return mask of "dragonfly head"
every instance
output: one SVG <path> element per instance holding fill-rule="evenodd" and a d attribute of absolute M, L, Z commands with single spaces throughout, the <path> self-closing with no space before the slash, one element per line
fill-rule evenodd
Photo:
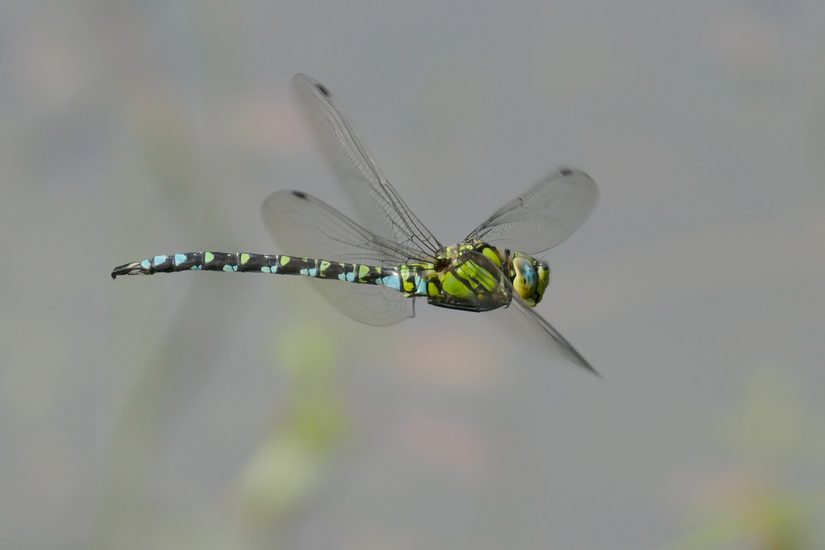
<path fill-rule="evenodd" d="M 550 279 L 550 268 L 546 262 L 537 260 L 531 256 L 517 252 L 515 252 L 511 260 L 512 266 L 511 270 L 513 287 L 517 294 L 530 306 L 534 306 L 540 302 L 549 283 Z"/>

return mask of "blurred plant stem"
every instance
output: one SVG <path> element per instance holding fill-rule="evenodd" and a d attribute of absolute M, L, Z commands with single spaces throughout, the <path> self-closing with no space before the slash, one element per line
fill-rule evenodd
<path fill-rule="evenodd" d="M 143 362 L 137 381 L 127 398 L 113 433 L 108 472 L 104 473 L 99 510 L 91 547 L 103 549 L 122 548 L 155 538 L 147 535 L 146 519 L 157 516 L 149 486 L 152 479 L 153 463 L 162 444 L 163 428 L 209 369 L 187 370 L 198 343 L 219 338 L 217 325 L 195 325 L 187 321 L 217 311 L 230 311 L 235 300 L 234 291 L 204 299 L 184 299 L 186 310 L 178 310 L 161 342 L 143 341 L 138 349 L 147 349 L 145 357 L 134 358 L 137 363 Z M 131 160 L 145 177 L 138 181 L 156 185 L 159 215 L 174 214 L 172 219 L 196 218 L 209 221 L 209 233 L 223 235 L 226 240 L 232 241 L 232 230 L 223 223 L 223 206 L 218 199 L 205 196 L 210 169 L 208 159 L 196 157 L 196 136 L 186 115 L 186 98 L 176 90 L 141 57 L 123 56 L 123 47 L 101 52 L 101 60 L 114 75 L 112 93 L 128 108 L 119 113 L 133 140 L 135 158 Z M 116 230 L 118 243 L 130 242 L 135 228 L 146 224 L 128 217 L 132 190 L 127 183 L 136 176 L 115 174 L 125 184 L 116 187 L 124 211 Z M 144 304 L 130 303 L 120 307 L 125 313 L 116 317 L 124 328 L 118 332 L 140 341 L 145 323 L 153 319 Z M 126 30 L 137 24 L 135 11 L 111 12 L 123 37 L 132 37 Z M 204 226 L 182 224 L 182 231 L 198 243 L 204 232 Z M 185 288 L 189 296 L 197 295 L 201 282 L 197 280 Z M 137 347 L 131 341 L 125 349 Z"/>
<path fill-rule="evenodd" d="M 278 337 L 273 361 L 289 387 L 289 402 L 276 412 L 274 426 L 259 448 L 239 474 L 235 491 L 246 536 L 236 535 L 254 547 L 264 543 L 270 547 L 290 518 L 301 509 L 322 480 L 330 461 L 346 432 L 346 419 L 336 359 L 339 349 L 337 339 L 311 319 L 297 320 Z M 153 505 L 151 490 L 153 466 L 163 445 L 163 427 L 174 415 L 187 389 L 181 385 L 198 385 L 190 374 L 183 375 L 178 366 L 187 364 L 180 355 L 187 347 L 180 343 L 193 341 L 185 328 L 175 328 L 155 355 L 158 360 L 150 361 L 128 402 L 118 425 L 111 453 L 111 468 L 107 475 L 93 548 L 128 548 L 140 541 L 149 542 L 165 538 L 162 532 L 168 528 L 180 532 L 173 537 L 200 538 L 186 531 L 187 512 L 178 517 L 161 515 L 161 509 Z M 222 538 L 229 533 L 214 533 Z"/>
<path fill-rule="evenodd" d="M 251 527 L 277 528 L 303 506 L 323 478 L 327 465 L 346 432 L 345 408 L 340 389 L 340 379 L 336 359 L 340 352 L 336 336 L 316 322 L 293 323 L 278 339 L 279 345 L 274 353 L 274 362 L 286 377 L 290 390 L 290 398 L 285 412 L 280 412 L 275 425 L 269 435 L 241 473 L 238 484 L 238 497 L 241 508 Z"/>

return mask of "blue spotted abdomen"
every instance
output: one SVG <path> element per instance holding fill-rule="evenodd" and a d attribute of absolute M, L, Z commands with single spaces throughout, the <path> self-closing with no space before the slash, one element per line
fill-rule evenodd
<path fill-rule="evenodd" d="M 136 262 L 125 264 L 114 269 L 112 273 L 113 278 L 122 275 L 131 275 L 196 271 L 249 272 L 307 276 L 315 278 L 362 284 L 380 285 L 400 291 L 409 296 L 427 294 L 427 285 L 421 268 L 406 265 L 395 268 L 385 268 L 363 264 L 338 262 L 321 259 L 298 257 L 277 254 L 231 253 L 205 251 L 159 255 Z"/>

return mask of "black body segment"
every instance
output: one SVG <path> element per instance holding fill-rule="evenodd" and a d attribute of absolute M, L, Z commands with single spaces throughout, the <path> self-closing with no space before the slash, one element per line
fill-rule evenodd
<path fill-rule="evenodd" d="M 113 278 L 123 275 L 150 275 L 156 273 L 169 273 L 189 271 L 209 271 L 263 273 L 306 276 L 321 279 L 328 279 L 363 284 L 382 285 L 386 283 L 392 288 L 400 289 L 399 270 L 356 263 L 337 262 L 321 259 L 307 258 L 276 254 L 260 254 L 244 252 L 231 253 L 205 251 L 160 255 L 116 267 L 111 274 Z M 408 286 L 421 275 L 415 269 L 405 274 L 409 280 Z"/>

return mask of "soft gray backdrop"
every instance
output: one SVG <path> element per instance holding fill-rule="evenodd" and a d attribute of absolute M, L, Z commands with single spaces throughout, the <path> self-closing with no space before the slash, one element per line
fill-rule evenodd
<path fill-rule="evenodd" d="M 0 345 L 0 545 L 4 548 L 347 548 L 812 548 L 825 546 L 825 220 L 825 4 L 812 0 L 779 1 L 443 3 L 204 1 L 183 2 L 5 2 L 0 7 L 0 234 L 3 255 Z M 299 187 L 346 209 L 345 199 L 320 159 L 289 91 L 289 78 L 298 70 L 318 78 L 333 90 L 408 203 L 444 242 L 456 242 L 497 207 L 562 163 L 583 168 L 599 182 L 603 196 L 593 216 L 572 239 L 547 255 L 555 276 L 541 310 L 605 375 L 600 381 L 477 316 L 418 307 L 418 318 L 384 330 L 353 324 L 322 302 L 301 280 L 207 274 L 108 279 L 113 265 L 159 253 L 203 249 L 275 252 L 258 210 L 268 192 Z"/>

